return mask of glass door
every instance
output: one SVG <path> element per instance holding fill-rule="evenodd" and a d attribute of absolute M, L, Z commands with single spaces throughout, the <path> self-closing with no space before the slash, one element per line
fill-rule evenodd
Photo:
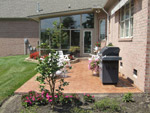
<path fill-rule="evenodd" d="M 91 46 L 92 48 L 92 31 L 90 30 L 85 30 L 83 33 L 83 53 L 86 53 L 84 54 L 88 53 L 87 54 L 90 53 L 91 53 L 92 49 Z"/>

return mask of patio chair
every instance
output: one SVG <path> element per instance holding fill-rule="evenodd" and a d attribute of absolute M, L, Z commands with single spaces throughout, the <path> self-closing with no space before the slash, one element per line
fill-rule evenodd
<path fill-rule="evenodd" d="M 67 71 L 66 67 L 68 66 L 72 66 L 70 64 L 70 60 L 68 56 L 69 55 L 65 55 L 64 56 L 63 51 L 56 51 L 57 54 L 58 52 L 59 60 L 58 58 L 59 62 L 58 65 L 61 66 L 65 65 L 64 66 L 65 67 L 57 72 L 56 73 L 56 74 L 61 76 L 62 74 L 63 77 L 67 77 L 66 73 L 67 75 Z M 65 63 L 66 63 L 67 64 L 65 64 Z"/>
<path fill-rule="evenodd" d="M 64 56 L 63 51 L 58 51 L 55 53 L 58 53 L 59 57 L 59 62 L 63 62 L 62 63 L 66 62 L 67 64 L 66 65 L 70 66 L 70 60 L 68 56 L 69 56 L 69 54 L 65 55 Z"/>

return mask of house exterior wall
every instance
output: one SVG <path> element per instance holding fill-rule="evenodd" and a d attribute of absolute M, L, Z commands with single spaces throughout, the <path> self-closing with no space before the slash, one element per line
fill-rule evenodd
<path fill-rule="evenodd" d="M 0 56 L 18 55 L 24 54 L 24 38 L 27 38 L 29 42 L 32 47 L 37 47 L 38 42 L 39 38 L 39 23 L 34 21 L 28 20 L 14 19 L 12 20 L 8 19 L 3 20 L 5 19 L 1 20 L 0 21 Z"/>
<path fill-rule="evenodd" d="M 120 39 L 120 25 L 119 21 L 120 21 L 119 11 L 118 11 L 110 17 L 109 32 L 109 42 L 112 42 L 114 46 L 118 46 L 120 49 L 120 55 L 122 58 L 123 67 L 119 69 L 120 73 L 124 74 L 126 77 L 134 81 L 134 83 L 139 89 L 143 91 L 150 92 L 150 90 L 146 90 L 145 88 L 149 89 L 150 88 L 150 84 L 148 82 L 150 81 L 149 74 L 150 76 L 150 72 L 148 72 L 148 67 L 150 70 L 149 63 L 148 61 L 147 69 L 145 65 L 146 63 L 146 54 L 147 51 L 147 60 L 149 61 L 149 55 L 150 49 L 148 48 L 147 47 L 147 29 L 148 11 L 148 0 L 134 0 L 134 4 L 133 29 L 133 37 L 129 39 Z M 137 78 L 133 76 L 133 69 L 136 69 L 138 74 Z M 109 13 L 115 5 L 115 3 L 113 7 L 109 9 Z M 145 70 L 147 70 L 147 75 L 145 75 Z M 145 83 L 145 79 L 146 79 L 148 84 L 146 84 Z M 145 78 L 145 76 L 148 76 L 148 78 Z M 149 41 L 148 45 L 150 43 Z M 145 50 L 147 49 L 148 51 Z M 144 86 L 146 85 L 146 87 Z"/>
<path fill-rule="evenodd" d="M 148 0 L 148 21 L 147 34 L 147 42 L 146 55 L 146 65 L 145 63 L 146 67 L 145 81 L 145 92 L 150 92 L 150 0 Z"/>

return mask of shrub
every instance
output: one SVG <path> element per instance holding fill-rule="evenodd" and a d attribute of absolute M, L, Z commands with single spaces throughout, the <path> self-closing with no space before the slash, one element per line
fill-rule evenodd
<path fill-rule="evenodd" d="M 62 95 L 59 96 L 59 103 L 62 105 L 71 105 L 69 106 L 74 105 L 77 106 L 75 105 L 80 105 L 81 103 L 80 99 L 77 94 L 67 95 L 62 94 Z"/>
<path fill-rule="evenodd" d="M 36 105 L 44 105 L 48 103 L 48 102 L 47 98 L 42 95 L 37 93 L 34 91 L 29 91 L 28 94 L 22 96 L 22 105 L 25 107 Z"/>
<path fill-rule="evenodd" d="M 95 101 L 94 96 L 92 96 L 89 94 L 84 94 L 83 99 L 85 100 L 83 101 L 87 103 L 88 102 L 93 103 Z"/>
<path fill-rule="evenodd" d="M 122 99 L 123 102 L 133 102 L 133 97 L 132 93 L 127 93 L 126 95 L 125 93 Z"/>
<path fill-rule="evenodd" d="M 39 57 L 39 52 L 35 52 L 30 54 L 30 58 L 34 59 L 38 59 Z"/>
<path fill-rule="evenodd" d="M 114 46 L 112 45 L 114 44 L 110 43 L 106 46 Z"/>
<path fill-rule="evenodd" d="M 108 98 L 104 98 L 106 99 L 102 99 L 102 100 L 95 103 L 93 107 L 95 110 L 104 111 L 117 112 L 119 112 L 121 109 L 118 102 L 115 100 L 110 99 Z"/>

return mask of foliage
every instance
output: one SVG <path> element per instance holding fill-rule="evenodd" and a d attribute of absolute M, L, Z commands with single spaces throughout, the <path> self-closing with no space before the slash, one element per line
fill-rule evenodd
<path fill-rule="evenodd" d="M 90 70 L 95 71 L 97 72 L 99 69 L 99 65 L 100 61 L 97 59 L 95 59 L 97 60 L 93 59 L 89 61 L 89 65 L 88 66 Z"/>
<path fill-rule="evenodd" d="M 69 111 L 72 113 L 91 113 L 93 112 L 89 110 L 85 110 L 78 107 L 74 107 Z"/>
<path fill-rule="evenodd" d="M 25 95 L 22 96 L 22 105 L 25 107 L 36 105 L 43 105 L 47 104 L 49 100 L 46 99 L 46 96 L 44 96 L 35 92 L 36 91 L 29 91 L 29 93 Z"/>
<path fill-rule="evenodd" d="M 110 43 L 106 46 L 114 46 L 112 45 L 114 44 Z"/>
<path fill-rule="evenodd" d="M 93 96 L 89 94 L 84 94 L 83 99 L 85 100 L 83 101 L 87 103 L 88 102 L 92 103 L 95 102 L 94 96 Z"/>
<path fill-rule="evenodd" d="M 101 43 L 99 42 L 98 41 L 95 45 L 95 46 L 100 47 L 101 47 Z"/>
<path fill-rule="evenodd" d="M 65 66 L 60 66 L 59 63 L 59 59 L 58 61 L 59 57 L 57 53 L 55 53 L 57 52 L 51 49 L 50 52 L 49 56 L 45 57 L 45 59 L 39 59 L 39 63 L 36 69 L 41 75 L 37 77 L 37 81 L 41 82 L 40 83 L 40 84 L 44 84 L 48 83 L 49 87 L 50 94 L 52 95 L 52 108 L 54 107 L 55 101 L 55 89 L 56 79 L 59 77 L 55 75 L 57 74 L 55 73 L 59 70 L 60 70 Z M 59 91 L 64 90 L 60 87 L 65 86 L 69 84 L 66 81 L 65 83 L 63 79 L 61 79 L 60 83 L 61 83 L 58 90 L 56 91 Z"/>
<path fill-rule="evenodd" d="M 114 99 L 104 98 L 106 99 L 103 99 L 97 102 L 95 102 L 93 107 L 95 110 L 102 111 L 116 112 L 119 112 L 121 109 L 121 107 L 120 107 L 118 102 Z"/>
<path fill-rule="evenodd" d="M 49 49 L 50 48 L 48 44 L 46 43 L 41 43 L 39 47 L 43 49 Z"/>
<path fill-rule="evenodd" d="M 133 97 L 132 93 L 127 93 L 126 95 L 125 93 L 122 99 L 123 102 L 133 102 Z"/>
<path fill-rule="evenodd" d="M 53 25 L 55 27 L 46 29 L 46 35 L 48 35 L 49 36 L 51 40 L 50 39 L 51 43 L 51 46 L 50 44 L 51 48 L 59 48 L 61 46 L 61 42 L 62 42 L 67 39 L 68 39 L 68 34 L 66 32 L 62 32 L 60 31 L 64 28 L 63 24 L 58 24 L 56 20 L 55 22 L 54 20 Z"/>
<path fill-rule="evenodd" d="M 81 102 L 79 96 L 77 94 L 67 95 L 62 94 L 60 95 L 59 96 L 59 103 L 62 105 L 67 105 L 71 106 L 72 105 L 76 106 L 81 104 Z"/>
<path fill-rule="evenodd" d="M 69 85 L 69 82 L 65 82 L 64 79 L 60 79 L 59 81 L 60 85 L 59 84 L 58 89 L 55 90 L 59 93 L 57 94 L 62 94 L 62 90 L 63 92 L 64 88 L 62 88 L 66 86 Z"/>
<path fill-rule="evenodd" d="M 30 58 L 37 59 L 39 58 L 39 52 L 35 52 L 30 54 Z"/>
<path fill-rule="evenodd" d="M 27 55 L 19 55 L 17 56 L 13 56 L 1 57 L 0 60 L 0 71 L 1 69 L 0 74 L 0 103 L 8 97 L 12 95 L 14 92 L 15 91 L 27 81 L 31 78 L 36 74 L 36 71 L 33 69 L 35 68 L 37 64 L 35 63 L 27 62 L 23 60 L 29 56 Z"/>
<path fill-rule="evenodd" d="M 71 53 L 71 54 L 75 54 L 73 55 L 77 54 L 80 50 L 80 47 L 78 46 L 71 46 L 69 50 Z"/>

